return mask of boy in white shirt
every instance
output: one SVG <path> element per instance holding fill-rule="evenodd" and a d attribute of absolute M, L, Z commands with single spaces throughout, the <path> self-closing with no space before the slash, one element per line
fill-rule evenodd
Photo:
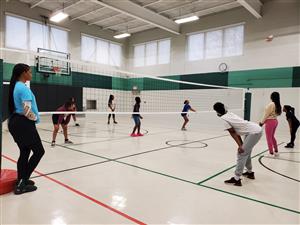
<path fill-rule="evenodd" d="M 235 171 L 235 176 L 230 179 L 225 181 L 226 184 L 232 184 L 236 186 L 242 186 L 241 180 L 240 178 L 242 175 L 250 179 L 255 179 L 254 173 L 252 170 L 251 155 L 253 147 L 257 144 L 260 139 L 262 135 L 262 128 L 257 124 L 243 119 L 233 113 L 227 111 L 223 103 L 216 102 L 213 107 L 219 117 L 223 120 L 225 128 L 230 134 L 233 139 L 234 139 L 238 146 L 236 170 Z M 243 173 L 244 167 L 246 167 L 247 171 Z M 244 135 L 244 141 L 242 141 L 241 136 Z"/>

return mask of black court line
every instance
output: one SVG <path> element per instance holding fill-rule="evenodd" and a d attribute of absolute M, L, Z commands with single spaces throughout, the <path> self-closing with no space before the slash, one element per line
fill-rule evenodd
<path fill-rule="evenodd" d="M 208 146 L 208 144 L 200 141 L 198 143 L 202 144 L 202 146 L 196 146 L 190 147 L 186 146 L 183 148 L 194 148 L 198 149 L 200 148 L 204 148 Z M 176 146 L 172 144 L 169 143 L 171 142 L 186 141 L 190 142 L 187 140 L 168 140 L 170 141 L 166 141 L 165 144 L 169 146 Z"/>
<path fill-rule="evenodd" d="M 198 142 L 211 140 L 224 137 L 229 135 L 220 135 L 222 136 L 211 137 L 213 138 L 208 138 L 200 140 L 193 141 L 181 144 L 171 146 L 163 147 L 156 149 L 146 151 L 138 153 L 132 154 L 130 155 L 117 158 L 114 159 L 117 160 L 118 160 L 131 157 L 134 156 L 136 156 L 152 152 L 154 152 L 158 151 L 172 148 L 179 147 L 189 144 L 195 143 Z"/>
<path fill-rule="evenodd" d="M 79 169 L 88 167 L 101 164 L 107 162 L 111 160 L 106 160 L 104 161 L 98 162 L 90 164 L 88 164 L 80 166 L 70 168 L 62 170 L 60 170 L 52 172 L 47 173 L 43 173 L 43 175 L 40 175 L 31 177 L 32 179 L 40 177 L 45 176 L 61 173 L 70 171 Z"/>
<path fill-rule="evenodd" d="M 274 160 L 285 161 L 297 163 L 300 163 L 300 161 L 296 160 L 285 159 L 277 157 L 275 158 L 276 157 L 264 156 L 264 158 L 273 159 Z"/>
<path fill-rule="evenodd" d="M 177 146 L 170 146 L 162 148 L 156 149 L 151 150 L 135 154 L 125 156 L 113 159 L 87 152 L 72 148 L 68 146 L 56 144 L 56 146 L 57 146 L 68 149 L 69 150 L 85 154 L 103 159 L 105 159 L 105 161 L 100 162 L 86 165 L 75 167 L 63 170 L 56 171 L 49 173 L 51 174 L 55 174 L 70 171 L 80 169 L 82 168 L 100 164 L 113 161 L 118 162 L 117 160 L 132 157 L 138 155 L 144 154 L 148 153 L 162 150 L 167 149 L 173 148 L 184 145 L 189 144 L 191 143 L 184 143 Z M 223 137 L 229 135 L 221 135 L 223 136 L 219 136 L 206 139 L 204 140 L 211 140 Z M 43 140 L 42 140 L 43 142 L 48 143 L 50 144 L 51 142 Z M 197 140 L 199 141 L 192 141 L 194 142 L 198 142 L 202 140 Z M 39 177 L 41 176 L 37 176 L 34 178 Z M 45 175 L 49 175 L 49 174 L 45 174 Z M 119 162 L 122 163 L 124 162 Z"/>
<path fill-rule="evenodd" d="M 288 179 L 298 182 L 300 182 L 300 180 L 290 177 L 284 174 L 278 172 L 270 168 L 263 163 L 262 160 L 264 157 L 265 156 L 260 156 L 258 160 L 261 165 L 268 170 L 272 172 Z"/>
<path fill-rule="evenodd" d="M 94 133 L 107 132 L 109 134 L 114 133 L 119 134 L 123 134 L 122 136 L 123 138 L 123 135 L 128 134 L 124 132 L 111 132 L 108 130 L 99 130 L 99 129 L 97 130 L 101 132 L 90 131 L 86 132 L 76 133 L 68 132 L 69 137 L 70 136 L 79 137 L 87 137 L 89 136 L 85 136 L 79 135 L 77 134 L 88 133 Z M 52 134 L 53 130 L 51 130 L 44 128 L 39 128 L 37 129 L 45 131 L 50 132 L 51 132 Z M 106 137 L 89 137 L 91 138 L 108 138 Z"/>
<path fill-rule="evenodd" d="M 276 208 L 291 212 L 298 214 L 300 214 L 300 212 L 299 211 L 287 208 L 277 205 L 266 202 L 252 198 L 234 193 L 226 191 L 216 188 L 197 183 L 180 178 L 173 176 L 165 174 L 145 168 L 141 167 L 135 165 L 120 161 L 118 161 L 115 159 L 110 159 L 112 160 L 107 160 L 107 162 L 110 161 L 136 168 L 153 173 L 157 174 L 174 179 L 184 182 L 196 185 L 202 187 L 210 189 L 223 193 L 238 197 L 244 199 L 259 203 L 270 206 Z M 90 153 L 88 153 L 78 150 L 66 147 L 67 146 L 60 146 L 74 151 L 77 151 L 85 154 L 89 154 Z M 256 157 L 258 156 L 269 150 L 266 150 L 262 152 L 252 157 Z M 98 155 L 90 154 L 101 158 L 105 158 Z M 215 139 L 223 136 L 218 136 L 220 137 L 214 137 Z M 283 144 L 283 142 L 279 144 L 279 145 Z M 229 136 L 227 135 L 222 135 L 225 136 Z M 172 148 L 171 146 L 168 148 Z M 224 170 L 224 172 L 226 171 L 228 170 Z M 212 139 L 214 138 L 209 138 Z"/>

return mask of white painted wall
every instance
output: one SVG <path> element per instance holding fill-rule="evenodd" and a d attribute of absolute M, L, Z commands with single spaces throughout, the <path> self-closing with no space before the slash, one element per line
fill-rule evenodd
<path fill-rule="evenodd" d="M 196 22 L 184 25 L 181 28 L 182 35 L 172 35 L 162 30 L 156 29 L 138 33 L 133 35 L 129 40 L 130 51 L 129 52 L 129 69 L 136 72 L 145 73 L 153 75 L 169 75 L 198 73 L 213 72 L 218 71 L 218 65 L 223 62 L 228 63 L 230 71 L 269 68 L 300 66 L 300 34 L 299 17 L 300 1 L 296 0 L 272 0 L 266 2 L 263 7 L 263 19 L 257 19 L 253 16 L 245 9 L 241 7 L 236 9 L 201 18 Z M 188 33 L 202 31 L 243 22 L 245 23 L 245 37 L 244 54 L 241 56 L 189 62 L 186 59 L 186 41 Z M 159 39 L 167 38 L 171 36 L 171 63 L 166 65 L 139 67 L 132 67 L 133 63 L 133 45 Z M 275 35 L 275 39 L 271 42 L 266 42 L 265 38 L 271 34 Z"/>

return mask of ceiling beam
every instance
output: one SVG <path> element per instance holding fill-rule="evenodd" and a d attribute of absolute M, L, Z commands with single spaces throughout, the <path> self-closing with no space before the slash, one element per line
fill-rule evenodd
<path fill-rule="evenodd" d="M 35 3 L 31 5 L 30 4 L 30 8 L 32 8 L 36 7 L 46 1 L 44 0 L 40 0 Z"/>
<path fill-rule="evenodd" d="M 195 11 L 191 13 L 183 15 L 183 16 L 171 18 L 174 20 L 196 15 L 200 17 L 203 16 L 213 13 L 214 13 L 226 10 L 235 8 L 240 7 L 240 6 L 241 5 L 236 2 L 228 2 L 230 3 L 223 4 L 209 8 L 203 10 Z"/>
<path fill-rule="evenodd" d="M 134 3 L 128 0 L 117 1 L 105 0 L 90 0 L 93 2 L 114 10 L 127 15 L 134 18 L 160 28 L 169 32 L 176 34 L 180 34 L 179 31 L 179 25 L 175 23 L 175 22 L 156 13 L 152 11 Z"/>
<path fill-rule="evenodd" d="M 262 18 L 261 12 L 262 6 L 263 4 L 259 1 L 261 0 L 237 0 L 237 2 L 241 5 L 247 10 L 254 16 L 258 19 Z"/>
<path fill-rule="evenodd" d="M 147 25 L 141 25 L 124 30 L 118 32 L 122 33 L 127 32 L 131 33 L 136 30 L 142 27 L 148 28 L 152 28 L 154 26 L 150 24 L 145 24 Z"/>
<path fill-rule="evenodd" d="M 57 11 L 64 10 L 64 11 L 76 6 L 77 5 L 84 2 L 86 0 L 74 0 L 70 1 L 65 4 L 63 4 L 63 6 L 58 8 L 54 10 L 53 11 L 53 12 Z"/>
<path fill-rule="evenodd" d="M 87 16 L 94 13 L 99 12 L 105 9 L 105 7 L 100 7 L 102 8 L 92 9 L 94 10 L 89 10 L 81 14 L 79 14 L 71 18 L 71 21 L 73 21 L 77 19 L 79 19 L 85 16 Z"/>
<path fill-rule="evenodd" d="M 195 0 L 197 1 L 192 1 L 181 4 L 181 5 L 170 8 L 160 11 L 156 12 L 159 14 L 160 14 L 170 11 L 177 9 L 179 9 L 192 4 L 195 3 L 204 1 L 202 0 Z"/>
<path fill-rule="evenodd" d="M 120 26 L 126 24 L 128 24 L 132 22 L 137 21 L 136 19 L 131 19 L 131 20 L 116 24 L 106 26 L 102 28 L 104 30 L 109 29 L 113 27 Z"/>
<path fill-rule="evenodd" d="M 119 13 L 111 16 L 107 16 L 104 18 L 100 18 L 102 19 L 97 18 L 91 21 L 88 21 L 88 25 L 92 25 L 95 24 L 108 20 L 118 17 L 122 15 L 122 13 Z"/>
<path fill-rule="evenodd" d="M 164 0 L 158 0 L 144 5 L 140 5 L 143 7 L 148 7 L 155 4 L 162 2 Z"/>

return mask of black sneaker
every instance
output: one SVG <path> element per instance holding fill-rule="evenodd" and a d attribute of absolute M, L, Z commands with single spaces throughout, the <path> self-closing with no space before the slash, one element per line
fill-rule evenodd
<path fill-rule="evenodd" d="M 255 179 L 254 172 L 250 172 L 246 171 L 248 172 L 243 172 L 245 173 L 241 174 L 249 179 Z"/>
<path fill-rule="evenodd" d="M 77 123 L 75 123 L 75 126 L 81 126 Z"/>
<path fill-rule="evenodd" d="M 242 186 L 241 179 L 237 180 L 233 177 L 231 179 L 223 181 L 227 184 L 232 184 L 236 186 Z"/>
<path fill-rule="evenodd" d="M 294 144 L 290 143 L 289 143 L 284 147 L 287 148 L 294 148 Z"/>
<path fill-rule="evenodd" d="M 17 195 L 29 192 L 33 192 L 33 191 L 37 190 L 37 187 L 33 185 L 31 185 L 25 184 L 27 183 L 23 180 L 22 180 L 18 182 L 15 188 L 14 193 Z"/>
<path fill-rule="evenodd" d="M 114 124 L 118 124 L 118 122 L 114 121 Z"/>
<path fill-rule="evenodd" d="M 27 180 L 25 181 L 26 185 L 35 185 L 35 182 L 32 180 Z"/>

